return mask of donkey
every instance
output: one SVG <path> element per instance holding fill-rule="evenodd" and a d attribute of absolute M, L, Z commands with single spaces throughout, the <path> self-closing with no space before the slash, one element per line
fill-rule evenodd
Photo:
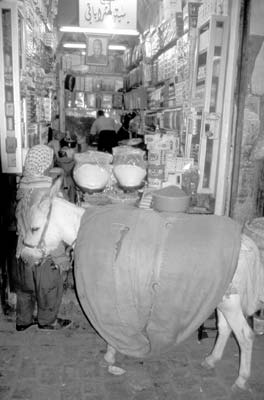
<path fill-rule="evenodd" d="M 151 285 L 144 284 L 142 291 L 138 290 L 139 298 L 134 297 L 130 303 L 130 289 L 127 289 L 127 282 L 119 284 L 121 279 L 126 273 L 130 267 L 129 274 L 133 274 L 133 263 L 129 266 L 128 258 L 123 258 L 124 262 L 119 260 L 123 255 L 123 247 L 127 249 L 125 254 L 131 257 L 130 251 L 139 252 L 146 263 L 149 256 L 153 262 L 161 256 L 156 250 L 159 245 L 151 242 L 146 245 L 144 236 L 140 236 L 138 229 L 143 227 L 138 223 L 135 229 L 138 249 L 133 249 L 132 242 L 126 243 L 130 228 L 121 229 L 120 236 L 111 250 L 111 254 L 105 253 L 103 257 L 97 254 L 98 266 L 95 261 L 88 266 L 90 255 L 97 247 L 101 251 L 106 243 L 100 243 L 100 238 L 112 241 L 111 235 L 105 233 L 107 226 L 108 211 L 103 211 L 103 217 L 98 222 L 96 218 L 104 207 L 95 207 L 95 216 L 86 223 L 90 230 L 90 236 L 78 242 L 80 233 L 87 210 L 69 202 L 59 196 L 61 181 L 57 179 L 47 194 L 42 194 L 30 210 L 29 229 L 24 238 L 23 258 L 39 261 L 58 245 L 61 240 L 74 247 L 75 257 L 74 269 L 77 293 L 84 312 L 107 343 L 107 348 L 104 358 L 110 365 L 115 363 L 116 350 L 132 356 L 141 354 L 132 348 L 135 344 L 129 341 L 139 336 L 138 344 L 146 343 L 146 336 L 142 337 L 147 331 L 150 338 L 154 330 L 152 348 L 158 347 L 160 338 L 156 340 L 156 332 L 170 320 L 176 325 L 181 318 L 169 313 L 170 302 L 178 290 L 170 292 L 171 285 L 164 288 L 166 299 L 166 313 L 159 316 L 155 302 L 159 300 L 158 294 L 161 287 L 158 277 L 162 272 L 157 269 L 149 273 Z M 227 286 L 221 286 L 222 266 L 217 266 L 216 276 L 210 285 L 220 290 L 220 299 L 211 297 L 211 292 L 200 301 L 199 308 L 193 303 L 187 310 L 189 325 L 182 335 L 177 336 L 177 344 L 195 331 L 216 307 L 218 320 L 218 336 L 211 354 L 206 357 L 202 364 L 204 368 L 212 369 L 221 358 L 229 335 L 233 331 L 239 345 L 241 356 L 238 376 L 232 388 L 248 390 L 248 380 L 250 376 L 252 351 L 254 334 L 246 318 L 258 310 L 264 298 L 264 271 L 258 248 L 252 239 L 239 232 L 238 252 L 233 271 L 229 272 L 227 267 Z M 115 268 L 115 291 L 123 290 L 120 303 L 113 313 L 103 309 L 110 304 L 113 291 L 104 286 L 101 293 L 104 298 L 104 304 L 95 304 L 95 299 L 100 291 L 100 281 L 109 272 L 100 268 L 104 264 L 106 259 L 110 260 L 112 269 Z M 152 231 L 158 217 L 155 212 L 140 210 L 140 217 L 143 222 L 147 212 Z M 184 308 L 188 297 L 192 297 L 192 285 L 188 295 L 188 287 L 192 283 L 186 280 L 182 284 L 187 294 L 181 307 Z M 116 319 L 116 314 L 124 319 L 128 318 L 118 332 Z M 159 233 L 159 241 L 163 243 L 162 252 L 168 244 L 163 237 L 163 227 Z M 81 247 L 87 247 L 85 263 L 80 262 Z M 210 274 L 206 270 L 199 281 L 207 283 Z M 141 265 L 139 282 L 148 273 Z M 135 314 L 135 309 L 139 303 L 141 308 L 139 322 Z M 232 219 L 225 217 L 217 217 L 217 225 L 225 218 L 233 225 Z M 194 277 L 198 273 L 195 265 L 190 270 Z M 118 212 L 129 215 L 132 207 Z M 168 219 L 164 226 L 171 228 L 173 221 Z M 177 259 L 174 255 L 173 268 L 177 269 Z M 219 255 L 215 254 L 212 264 L 217 263 L 216 259 Z M 199 309 L 205 307 L 204 312 L 199 314 Z M 94 231 L 99 227 L 99 237 Z M 226 249 L 220 249 L 219 254 L 224 253 Z M 114 215 L 114 209 L 110 209 L 110 214 Z M 206 292 L 205 286 L 199 292 Z M 115 334 L 109 331 L 115 327 Z M 121 224 L 113 222 L 114 227 Z M 119 332 L 122 336 L 119 344 Z M 189 214 L 190 221 L 194 218 Z M 162 340 L 167 336 L 163 333 Z M 132 285 L 136 284 L 135 278 Z M 177 303 L 178 313 L 180 308 Z M 174 238 L 171 243 L 175 243 Z"/>

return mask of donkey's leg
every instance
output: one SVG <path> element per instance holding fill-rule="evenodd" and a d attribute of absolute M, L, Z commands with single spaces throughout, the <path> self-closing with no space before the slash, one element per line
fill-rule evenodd
<path fill-rule="evenodd" d="M 218 309 L 217 308 L 218 328 L 218 335 L 213 350 L 210 355 L 206 357 L 202 364 L 203 367 L 210 369 L 214 367 L 216 362 L 222 358 L 223 352 L 231 332 L 231 329 L 224 316 L 222 312 Z"/>
<path fill-rule="evenodd" d="M 115 359 L 116 351 L 111 345 L 107 344 L 107 350 L 104 356 L 105 361 L 110 364 L 114 364 L 115 363 Z"/>
<path fill-rule="evenodd" d="M 235 335 L 239 345 L 240 349 L 240 360 L 239 375 L 234 384 L 232 388 L 235 389 L 237 388 L 242 389 L 248 389 L 247 381 L 250 376 L 252 351 L 254 337 L 254 333 L 248 324 L 243 314 L 241 306 L 240 297 L 238 294 L 233 294 L 227 297 L 224 297 L 224 300 L 220 303 L 219 307 L 226 319 L 228 323 Z"/>

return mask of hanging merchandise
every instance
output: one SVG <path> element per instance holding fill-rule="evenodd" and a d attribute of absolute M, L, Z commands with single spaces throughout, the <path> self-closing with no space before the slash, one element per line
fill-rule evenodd
<path fill-rule="evenodd" d="M 3 40 L 1 41 L 0 56 L 1 73 L 0 80 L 4 87 L 3 94 L 0 100 L 0 108 L 5 111 L 5 115 L 1 114 L 0 121 L 1 153 L 2 173 L 22 173 L 23 163 L 28 148 L 35 144 L 47 142 L 47 123 L 51 122 L 54 99 L 53 93 L 56 89 L 56 80 L 52 78 L 55 68 L 54 48 L 50 46 L 50 42 L 44 40 L 48 22 L 52 27 L 55 14 L 50 15 L 43 1 L 34 2 L 30 0 L 16 2 L 12 1 L 0 2 L 1 18 L 0 37 L 2 32 Z"/>

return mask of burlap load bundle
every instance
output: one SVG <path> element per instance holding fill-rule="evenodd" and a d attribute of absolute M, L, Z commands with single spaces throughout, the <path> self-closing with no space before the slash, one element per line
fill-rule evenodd
<path fill-rule="evenodd" d="M 84 311 L 95 328 L 104 339 L 121 353 L 137 357 L 151 356 L 166 351 L 186 338 L 200 326 L 213 311 L 220 301 L 232 279 L 236 267 L 240 245 L 240 227 L 229 218 L 213 216 L 180 214 L 167 215 L 137 208 L 109 206 L 99 208 L 87 209 L 82 219 L 75 250 L 75 274 L 78 295 Z"/>

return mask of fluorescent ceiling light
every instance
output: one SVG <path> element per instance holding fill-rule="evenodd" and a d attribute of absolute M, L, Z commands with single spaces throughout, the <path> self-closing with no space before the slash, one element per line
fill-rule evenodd
<path fill-rule="evenodd" d="M 97 34 L 95 33 L 102 34 L 114 34 L 123 35 L 138 36 L 139 34 L 140 33 L 136 30 L 132 29 L 117 29 L 115 28 L 111 29 L 107 29 L 87 28 L 83 28 L 76 26 L 62 26 L 60 29 L 61 32 L 67 32 L 86 33 L 90 33 Z"/>
<path fill-rule="evenodd" d="M 110 50 L 119 50 L 123 51 L 126 50 L 126 46 L 122 45 L 109 45 L 108 48 Z"/>
<path fill-rule="evenodd" d="M 65 43 L 64 42 L 63 47 L 68 48 L 78 48 L 78 49 L 82 48 L 86 48 L 86 44 L 84 43 Z"/>

